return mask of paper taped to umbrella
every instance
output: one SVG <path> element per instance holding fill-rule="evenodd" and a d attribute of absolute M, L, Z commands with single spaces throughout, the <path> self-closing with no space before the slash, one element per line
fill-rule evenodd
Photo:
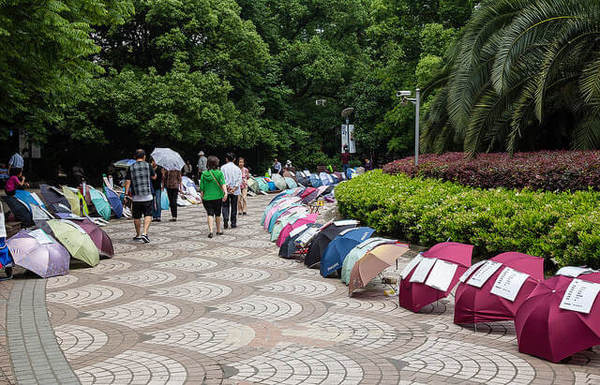
<path fill-rule="evenodd" d="M 463 273 L 459 279 L 460 282 L 463 283 L 467 280 L 472 273 L 487 261 L 483 260 L 483 261 L 478 262 L 471 266 Z"/>
<path fill-rule="evenodd" d="M 492 293 L 508 300 L 514 302 L 523 285 L 529 276 L 528 274 L 515 270 L 509 267 L 505 267 L 496 280 L 490 291 Z"/>
<path fill-rule="evenodd" d="M 487 281 L 496 271 L 502 267 L 502 263 L 497 262 L 493 261 L 486 261 L 471 277 L 467 282 L 469 285 L 480 288 L 484 285 Z"/>
<path fill-rule="evenodd" d="M 34 238 L 41 244 L 49 244 L 54 243 L 54 242 L 46 232 L 41 229 L 38 229 L 31 231 L 27 234 Z"/>
<path fill-rule="evenodd" d="M 403 269 L 400 275 L 402 279 L 405 279 L 416 266 L 420 263 L 423 258 L 422 254 L 420 252 L 419 254 L 409 261 L 409 262 Z"/>
<path fill-rule="evenodd" d="M 575 278 L 583 274 L 589 274 L 598 272 L 599 271 L 584 267 L 566 266 L 562 268 L 557 271 L 556 275 L 561 275 Z"/>
<path fill-rule="evenodd" d="M 578 279 L 573 279 L 569 285 L 563 297 L 559 306 L 561 309 L 574 311 L 586 314 L 589 314 L 600 290 L 600 284 Z"/>
<path fill-rule="evenodd" d="M 426 278 L 436 261 L 436 258 L 422 258 L 412 275 L 409 282 L 414 283 L 421 283 L 425 282 Z"/>
<path fill-rule="evenodd" d="M 425 283 L 426 286 L 432 287 L 445 292 L 449 287 L 459 265 L 452 263 L 448 262 L 438 259 L 436 259 L 435 263 L 429 274 Z"/>

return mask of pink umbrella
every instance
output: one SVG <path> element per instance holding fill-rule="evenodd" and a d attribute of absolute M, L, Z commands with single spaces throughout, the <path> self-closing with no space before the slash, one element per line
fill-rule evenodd
<path fill-rule="evenodd" d="M 558 362 L 578 352 L 600 344 L 600 295 L 597 296 L 588 314 L 571 310 L 564 310 L 559 307 L 564 294 L 574 278 L 565 276 L 555 276 L 547 280 L 540 282 L 517 311 L 515 319 L 515 324 L 520 352 L 540 357 L 553 362 Z M 600 283 L 600 273 L 579 275 L 577 279 L 596 283 Z"/>
<path fill-rule="evenodd" d="M 91 221 L 86 218 L 81 221 L 73 221 L 78 225 L 89 235 L 93 242 L 99 250 L 100 255 L 110 258 L 114 257 L 114 250 L 111 238 L 101 228 Z"/>
<path fill-rule="evenodd" d="M 275 205 L 270 209 L 265 218 L 264 227 L 265 230 L 267 230 L 269 226 L 271 218 L 274 214 L 276 212 L 287 206 L 289 206 L 301 200 L 299 197 L 284 197 L 286 198 L 282 198 L 280 202 Z"/>
<path fill-rule="evenodd" d="M 276 244 L 280 247 L 284 242 L 291 232 L 295 229 L 307 224 L 315 223 L 319 214 L 309 214 L 308 216 L 301 218 L 290 224 L 287 224 L 281 231 Z"/>
<path fill-rule="evenodd" d="M 52 237 L 40 229 L 31 231 L 22 230 L 11 238 L 6 242 L 16 264 L 44 278 L 55 276 L 68 274 L 69 270 L 70 254 L 63 246 Z"/>
<path fill-rule="evenodd" d="M 517 310 L 540 281 L 544 279 L 543 259 L 536 257 L 516 252 L 508 252 L 497 255 L 490 260 L 503 264 L 485 282 L 481 288 L 467 284 L 468 281 L 459 283 L 455 296 L 455 303 L 454 324 L 470 324 L 482 322 L 489 322 L 514 319 Z M 521 287 L 512 301 L 500 295 L 494 294 L 499 292 L 493 289 L 497 279 L 507 267 L 521 273 L 526 273 L 528 277 L 522 274 L 514 273 L 513 281 L 524 279 Z M 513 272 L 509 270 L 504 273 L 504 277 Z M 471 275 L 477 270 L 471 271 Z"/>
<path fill-rule="evenodd" d="M 426 285 L 426 281 L 422 282 L 409 282 L 418 268 L 414 268 L 400 281 L 399 290 L 399 305 L 414 312 L 417 312 L 424 307 L 442 298 L 446 297 L 457 283 L 459 278 L 471 264 L 473 246 L 454 242 L 443 242 L 435 245 L 427 251 L 421 254 L 424 260 L 434 258 L 457 265 L 449 285 L 446 290 L 442 290 Z M 427 277 L 430 273 L 431 272 L 427 272 Z"/>

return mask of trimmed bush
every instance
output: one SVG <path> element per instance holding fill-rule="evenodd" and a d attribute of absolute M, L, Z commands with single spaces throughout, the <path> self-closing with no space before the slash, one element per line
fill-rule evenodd
<path fill-rule="evenodd" d="M 500 188 L 488 190 L 463 186 L 455 183 L 417 177 L 412 178 L 403 174 L 391 175 L 373 171 L 341 184 L 334 190 L 341 214 L 349 218 L 357 219 L 381 233 L 424 246 L 428 246 L 448 240 L 473 244 L 478 256 L 486 258 L 508 251 L 517 251 L 554 260 L 559 266 L 574 265 L 586 265 L 600 269 L 600 192 L 590 191 L 564 192 L 560 193 L 510 190 Z"/>
<path fill-rule="evenodd" d="M 397 174 L 402 173 L 412 177 L 419 176 L 456 182 L 468 186 L 484 188 L 495 188 L 500 187 L 521 189 L 528 188 L 533 190 L 564 191 L 587 190 L 591 187 L 596 190 L 600 190 L 600 151 L 546 151 L 542 152 L 516 153 L 512 157 L 505 153 L 481 154 L 473 159 L 467 159 L 463 153 L 446 153 L 441 155 L 427 154 L 421 156 L 418 169 L 414 165 L 414 157 L 407 158 L 391 162 L 384 166 L 384 172 L 391 174 Z"/>

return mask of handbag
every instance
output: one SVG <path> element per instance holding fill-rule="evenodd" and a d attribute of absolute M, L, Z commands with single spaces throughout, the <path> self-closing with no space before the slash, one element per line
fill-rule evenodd
<path fill-rule="evenodd" d="M 161 210 L 169 210 L 170 206 L 170 204 L 166 188 L 162 190 L 161 196 L 161 200 L 160 204 L 161 206 Z"/>

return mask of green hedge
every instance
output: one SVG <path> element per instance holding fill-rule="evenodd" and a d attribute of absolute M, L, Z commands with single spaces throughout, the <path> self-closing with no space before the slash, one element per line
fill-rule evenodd
<path fill-rule="evenodd" d="M 571 265 L 586 265 L 600 269 L 600 192 L 582 191 L 571 193 L 534 192 L 527 190 L 520 191 L 503 189 L 484 190 L 432 179 L 411 178 L 402 174 L 388 175 L 378 171 L 373 171 L 338 185 L 335 192 L 341 214 L 349 218 L 357 219 L 380 232 L 427 247 L 446 240 L 468 243 L 476 246 L 476 255 L 483 257 L 491 257 L 506 251 L 516 251 L 552 259 L 560 266 Z"/>

